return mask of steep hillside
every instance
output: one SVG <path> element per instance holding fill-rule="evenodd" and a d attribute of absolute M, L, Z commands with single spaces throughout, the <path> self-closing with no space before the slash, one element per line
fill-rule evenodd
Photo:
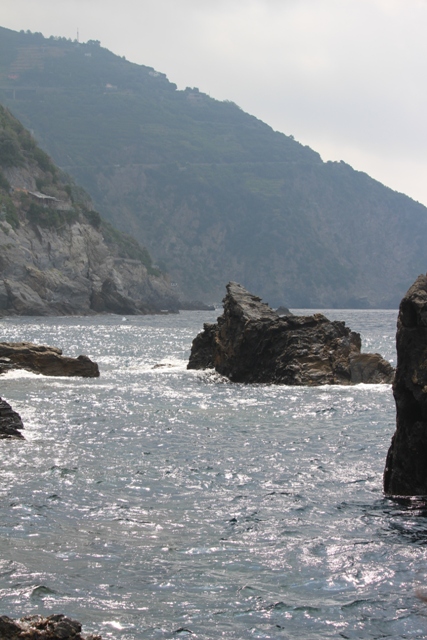
<path fill-rule="evenodd" d="M 91 206 L 88 196 L 60 173 L 45 152 L 38 147 L 29 133 L 7 110 L 0 106 L 0 314 L 41 315 L 107 312 L 131 314 L 157 312 L 163 309 L 177 310 L 177 300 L 166 278 L 152 266 L 149 254 L 133 239 L 125 236 L 103 221 L 100 216 Z"/>
<path fill-rule="evenodd" d="M 87 189 L 97 206 L 111 222 L 143 243 L 160 266 L 169 272 L 184 297 L 220 300 L 225 282 L 236 279 L 274 305 L 282 303 L 295 307 L 320 307 L 337 306 L 395 307 L 416 275 L 426 270 L 427 251 L 422 240 L 427 234 L 427 208 L 393 191 L 343 163 L 323 163 L 319 155 L 239 109 L 234 103 L 217 101 L 193 88 L 180 91 L 162 74 L 150 68 L 133 64 L 101 47 L 98 42 L 81 43 L 0 29 L 0 98 L 19 116 L 57 163 Z"/>

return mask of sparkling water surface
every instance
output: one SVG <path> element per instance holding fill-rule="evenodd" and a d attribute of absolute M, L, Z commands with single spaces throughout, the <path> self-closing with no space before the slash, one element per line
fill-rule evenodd
<path fill-rule="evenodd" d="M 205 321 L 214 321 L 218 312 L 183 312 L 177 316 L 138 317 L 10 318 L 0 320 L 2 341 L 27 340 L 61 347 L 66 355 L 86 354 L 100 363 L 100 379 L 44 377 L 17 371 L 2 377 L 1 394 L 20 413 L 26 426 L 25 441 L 0 441 L 0 567 L 1 613 L 15 617 L 35 613 L 64 613 L 84 623 L 84 633 L 99 632 L 105 638 L 132 640 L 190 637 L 209 640 L 263 638 L 425 638 L 427 634 L 427 606 L 416 597 L 416 590 L 426 584 L 427 509 L 421 502 L 400 503 L 383 498 L 382 479 L 385 458 L 395 424 L 395 410 L 390 385 L 333 386 L 312 388 L 231 384 L 214 373 L 186 371 L 191 342 Z M 396 311 L 324 311 L 332 319 L 342 319 L 362 336 L 364 351 L 377 351 L 394 362 Z"/>

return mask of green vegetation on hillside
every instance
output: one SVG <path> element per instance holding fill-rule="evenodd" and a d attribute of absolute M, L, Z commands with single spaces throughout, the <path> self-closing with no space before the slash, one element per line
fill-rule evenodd
<path fill-rule="evenodd" d="M 156 262 L 169 271 L 186 298 L 221 299 L 226 281 L 235 279 L 273 304 L 285 303 L 289 306 L 395 306 L 418 272 L 425 271 L 427 255 L 422 240 L 427 232 L 427 209 L 340 162 L 323 163 L 318 153 L 281 134 L 228 101 L 220 102 L 192 88 L 181 91 L 162 74 L 147 66 L 133 64 L 103 48 L 98 42 L 81 43 L 0 29 L 0 98 L 24 123 L 61 168 L 71 174 L 90 194 L 96 207 L 113 225 L 148 247 Z M 0 153 L 19 161 L 18 132 L 12 130 L 0 145 Z M 153 269 L 148 252 L 126 242 L 121 251 L 129 257 L 137 256 Z M 93 225 L 99 223 L 86 202 L 86 216 Z M 115 233 L 105 228 L 103 234 L 112 239 Z"/>
<path fill-rule="evenodd" d="M 106 243 L 117 257 L 132 259 L 142 262 L 150 275 L 160 275 L 160 271 L 153 267 L 150 254 L 133 238 L 117 230 L 90 206 L 90 199 L 86 192 L 75 185 L 69 176 L 58 170 L 46 152 L 39 148 L 35 140 L 23 126 L 7 109 L 0 105 L 0 221 L 4 220 L 17 230 L 24 219 L 33 225 L 58 231 L 79 220 L 87 222 L 100 231 Z M 34 178 L 39 195 L 47 196 L 52 199 L 47 206 L 41 196 L 36 201 L 34 193 L 27 189 L 21 188 L 14 190 L 3 172 L 14 168 L 22 169 Z"/>
<path fill-rule="evenodd" d="M 51 173 L 54 181 L 56 180 L 57 172 L 56 168 L 45 151 L 39 148 L 36 142 L 30 134 L 17 119 L 12 116 L 12 114 L 3 108 L 0 108 L 0 166 L 5 167 L 22 166 L 25 161 L 34 161 L 40 168 L 43 171 Z"/>

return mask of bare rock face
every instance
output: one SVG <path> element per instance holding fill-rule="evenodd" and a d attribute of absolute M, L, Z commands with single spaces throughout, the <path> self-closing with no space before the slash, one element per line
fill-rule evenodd
<path fill-rule="evenodd" d="M 86 355 L 81 355 L 76 358 L 62 356 L 62 350 L 58 348 L 35 344 L 27 342 L 13 343 L 8 343 L 2 342 L 0 345 L 0 374 L 11 369 L 24 369 L 35 373 L 54 376 L 66 376 L 99 377 L 99 369 L 97 363 L 93 362 Z"/>
<path fill-rule="evenodd" d="M 237 283 L 232 282 L 227 285 L 227 294 L 224 300 L 224 312 L 216 324 L 205 324 L 203 332 L 197 336 L 193 342 L 188 369 L 214 368 L 233 382 L 286 384 L 293 385 L 311 385 L 371 383 L 391 383 L 394 375 L 394 369 L 378 354 L 360 354 L 361 344 L 360 335 L 347 328 L 344 322 L 330 321 L 320 313 L 310 316 L 280 316 L 268 306 Z"/>
<path fill-rule="evenodd" d="M 91 634 L 86 636 L 81 635 L 82 624 L 63 615 L 62 614 L 45 617 L 37 615 L 25 617 L 15 621 L 7 616 L 0 616 L 0 638 L 3 640 L 18 640 L 22 639 L 35 640 L 102 640 L 101 636 Z"/>
<path fill-rule="evenodd" d="M 141 261 L 115 257 L 104 241 L 101 232 L 90 225 L 77 221 L 59 230 L 36 227 L 23 219 L 17 230 L 2 220 L 0 227 L 0 315 L 33 315 L 37 316 L 112 313 L 131 315 L 158 313 L 162 310 L 177 312 L 179 304 L 166 277 L 150 275 Z"/>
<path fill-rule="evenodd" d="M 414 496 L 427 496 L 427 276 L 421 274 L 405 295 L 400 304 L 396 336 L 397 358 L 397 367 L 393 390 L 396 406 L 396 428 L 387 457 L 384 474 L 384 492 L 389 495 Z"/>
<path fill-rule="evenodd" d="M 101 224 L 93 224 L 83 215 L 73 211 L 73 203 L 69 200 L 61 202 L 71 213 L 60 226 L 42 225 L 29 218 L 22 205 L 22 196 L 37 193 L 37 179 L 45 179 L 44 175 L 34 163 L 25 166 L 13 167 L 2 167 L 2 174 L 9 182 L 11 189 L 9 195 L 19 216 L 19 225 L 11 225 L 5 218 L 4 212 L 0 212 L 0 315 L 32 315 L 36 316 L 111 313 L 131 315 L 178 311 L 179 302 L 166 276 L 145 266 L 142 261 L 121 255 L 120 242 L 124 242 L 124 237 L 117 235 L 118 241 L 108 244 Z M 48 206 L 46 212 L 56 213 Z"/>
<path fill-rule="evenodd" d="M 24 425 L 20 416 L 6 401 L 0 398 L 0 439 L 24 439 L 24 438 L 20 430 L 24 429 Z"/>

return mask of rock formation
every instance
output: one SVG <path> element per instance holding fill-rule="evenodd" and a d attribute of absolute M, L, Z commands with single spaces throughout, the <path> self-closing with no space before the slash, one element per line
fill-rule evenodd
<path fill-rule="evenodd" d="M 397 352 L 397 366 L 393 389 L 396 406 L 396 429 L 387 456 L 384 474 L 384 492 L 389 495 L 414 496 L 427 496 L 427 276 L 420 275 L 404 296 L 400 304 L 397 326 L 396 342 Z"/>
<path fill-rule="evenodd" d="M 178 311 L 179 303 L 167 277 L 152 262 L 149 252 L 139 245 L 134 238 L 117 231 L 93 209 L 89 196 L 56 167 L 45 153 L 38 147 L 28 131 L 0 104 L 0 315 L 61 315 L 103 313 L 136 314 Z"/>
<path fill-rule="evenodd" d="M 62 350 L 58 348 L 33 344 L 28 342 L 12 343 L 6 343 L 0 343 L 0 374 L 11 369 L 24 369 L 35 373 L 53 376 L 66 376 L 99 377 L 99 369 L 97 364 L 84 355 L 80 355 L 76 358 L 68 357 L 62 355 Z"/>
<path fill-rule="evenodd" d="M 24 427 L 22 420 L 19 414 L 13 410 L 11 406 L 4 400 L 0 397 L 0 439 L 24 439 L 20 431 L 25 428 Z"/>
<path fill-rule="evenodd" d="M 347 328 L 344 322 L 330 321 L 320 313 L 310 316 L 279 316 L 268 306 L 237 283 L 232 282 L 227 285 L 227 294 L 224 300 L 224 312 L 216 324 L 205 324 L 203 332 L 197 336 L 193 342 L 188 369 L 214 368 L 233 382 L 260 383 L 273 383 L 295 385 L 310 385 L 370 383 L 392 383 L 394 369 L 378 354 L 361 354 L 361 336 Z"/>
<path fill-rule="evenodd" d="M 129 315 L 149 313 L 158 313 L 162 310 L 177 312 L 179 304 L 166 277 L 160 273 L 156 276 L 149 274 L 146 266 L 139 260 L 114 256 L 114 249 L 105 242 L 101 231 L 82 219 L 73 220 L 60 229 L 43 227 L 29 222 L 22 216 L 19 227 L 15 228 L 6 221 L 0 221 L 0 315 L 63 315 L 105 313 L 115 313 Z"/>
<path fill-rule="evenodd" d="M 78 622 L 70 619 L 62 614 L 45 617 L 35 615 L 22 618 L 19 620 L 14 620 L 4 615 L 0 617 L 0 638 L 3 640 L 18 640 L 22 639 L 33 640 L 102 640 L 101 636 L 90 634 L 86 636 L 81 635 L 82 625 Z"/>

